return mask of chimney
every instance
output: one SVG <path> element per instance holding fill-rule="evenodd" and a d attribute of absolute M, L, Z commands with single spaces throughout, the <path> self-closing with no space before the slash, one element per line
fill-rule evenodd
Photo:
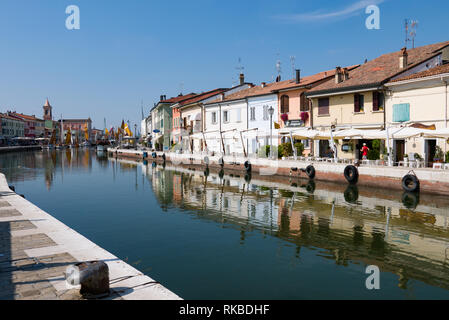
<path fill-rule="evenodd" d="M 296 84 L 299 84 L 300 82 L 300 69 L 296 69 Z"/>
<path fill-rule="evenodd" d="M 266 82 L 262 82 L 261 85 L 262 88 L 265 88 L 266 84 Z"/>
<path fill-rule="evenodd" d="M 399 67 L 400 69 L 404 69 L 407 68 L 408 64 L 408 57 L 407 48 L 405 47 L 401 49 L 401 54 L 399 60 Z"/>
<path fill-rule="evenodd" d="M 348 68 L 344 68 L 343 71 L 343 81 L 345 81 L 349 79 L 349 72 Z"/>
<path fill-rule="evenodd" d="M 240 85 L 243 85 L 245 81 L 245 78 L 243 73 L 241 73 L 239 78 L 240 80 Z"/>
<path fill-rule="evenodd" d="M 343 80 L 342 68 L 340 67 L 336 67 L 335 76 L 335 83 L 338 84 L 342 82 Z"/>
<path fill-rule="evenodd" d="M 161 102 L 164 101 L 164 95 L 162 95 L 161 94 L 160 99 Z"/>
<path fill-rule="evenodd" d="M 224 93 L 220 93 L 220 101 L 224 101 L 225 99 L 225 94 Z"/>

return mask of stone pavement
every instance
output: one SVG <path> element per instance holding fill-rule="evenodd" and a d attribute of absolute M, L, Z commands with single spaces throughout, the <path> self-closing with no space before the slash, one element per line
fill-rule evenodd
<path fill-rule="evenodd" d="M 111 295 L 105 299 L 112 300 L 179 300 L 180 298 L 157 282 L 93 243 L 45 212 L 10 190 L 4 175 L 0 174 L 0 300 L 82 300 L 83 298 L 79 293 L 79 287 L 73 287 L 68 285 L 65 280 L 64 272 L 68 266 L 78 262 L 99 260 L 106 262 L 109 268 Z"/>

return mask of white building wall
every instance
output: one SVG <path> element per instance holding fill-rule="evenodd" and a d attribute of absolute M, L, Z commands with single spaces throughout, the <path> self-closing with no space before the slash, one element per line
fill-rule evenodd
<path fill-rule="evenodd" d="M 209 151 L 213 151 L 217 153 L 222 153 L 222 146 L 221 142 L 220 131 L 224 131 L 237 130 L 234 132 L 229 132 L 223 133 L 223 138 L 227 155 L 238 154 L 243 154 L 243 148 L 239 133 L 242 131 L 247 129 L 247 104 L 246 100 L 239 100 L 237 101 L 218 103 L 205 106 L 205 119 L 206 117 L 205 127 L 206 137 Z M 216 123 L 212 121 L 214 112 L 216 115 Z M 227 113 L 228 121 L 225 120 L 225 113 Z"/>
<path fill-rule="evenodd" d="M 278 98 L 276 94 L 257 97 L 252 97 L 248 98 L 248 129 L 253 129 L 257 128 L 259 130 L 249 132 L 247 136 L 248 150 L 248 154 L 257 154 L 262 147 L 270 144 L 270 118 L 268 110 L 271 106 L 274 110 L 272 119 L 273 123 L 272 130 L 273 137 L 272 142 L 274 147 L 278 145 L 278 131 L 274 127 L 274 122 L 279 123 L 278 114 Z M 255 120 L 251 120 L 251 108 L 254 108 L 255 112 Z M 255 135 L 257 131 L 257 138 Z"/>

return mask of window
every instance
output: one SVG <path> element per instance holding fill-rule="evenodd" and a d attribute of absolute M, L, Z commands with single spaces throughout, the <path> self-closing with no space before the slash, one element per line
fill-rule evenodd
<path fill-rule="evenodd" d="M 224 123 L 228 123 L 229 122 L 228 111 L 223 111 L 223 121 Z"/>
<path fill-rule="evenodd" d="M 354 113 L 360 113 L 364 112 L 364 95 L 356 94 L 354 96 Z"/>
<path fill-rule="evenodd" d="M 410 121 L 410 104 L 406 103 L 404 104 L 397 104 L 393 106 L 393 121 L 396 122 L 405 122 Z"/>
<path fill-rule="evenodd" d="M 281 112 L 282 114 L 289 113 L 289 96 L 285 95 L 284 94 L 281 98 Z"/>
<path fill-rule="evenodd" d="M 237 122 L 241 122 L 241 109 L 236 109 L 236 116 Z"/>
<path fill-rule="evenodd" d="M 250 119 L 251 121 L 255 121 L 256 120 L 255 111 L 255 107 L 251 107 L 250 110 Z"/>
<path fill-rule="evenodd" d="M 212 124 L 216 124 L 217 122 L 217 116 L 216 112 L 212 112 Z"/>
<path fill-rule="evenodd" d="M 268 108 L 270 108 L 266 105 L 264 105 L 263 108 L 263 120 L 269 120 L 269 115 Z"/>
<path fill-rule="evenodd" d="M 318 100 L 318 115 L 329 115 L 329 98 L 321 98 L 319 99 Z"/>
<path fill-rule="evenodd" d="M 373 111 L 383 111 L 384 109 L 384 103 L 385 101 L 383 92 L 379 92 L 375 91 L 377 92 L 373 92 Z"/>
<path fill-rule="evenodd" d="M 300 98 L 300 111 L 303 112 L 309 111 L 309 99 L 306 98 L 304 93 L 301 93 Z"/>

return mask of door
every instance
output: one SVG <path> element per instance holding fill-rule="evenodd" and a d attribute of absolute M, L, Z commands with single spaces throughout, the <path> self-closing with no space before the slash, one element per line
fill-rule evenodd
<path fill-rule="evenodd" d="M 395 142 L 395 162 L 404 161 L 405 149 L 405 140 L 394 140 Z"/>
<path fill-rule="evenodd" d="M 330 145 L 329 141 L 327 140 L 320 140 L 319 143 L 319 157 L 322 158 L 328 156 Z"/>
<path fill-rule="evenodd" d="M 432 167 L 433 165 L 435 155 L 436 151 L 436 140 L 426 140 L 425 145 L 425 156 L 426 166 L 428 167 Z"/>

